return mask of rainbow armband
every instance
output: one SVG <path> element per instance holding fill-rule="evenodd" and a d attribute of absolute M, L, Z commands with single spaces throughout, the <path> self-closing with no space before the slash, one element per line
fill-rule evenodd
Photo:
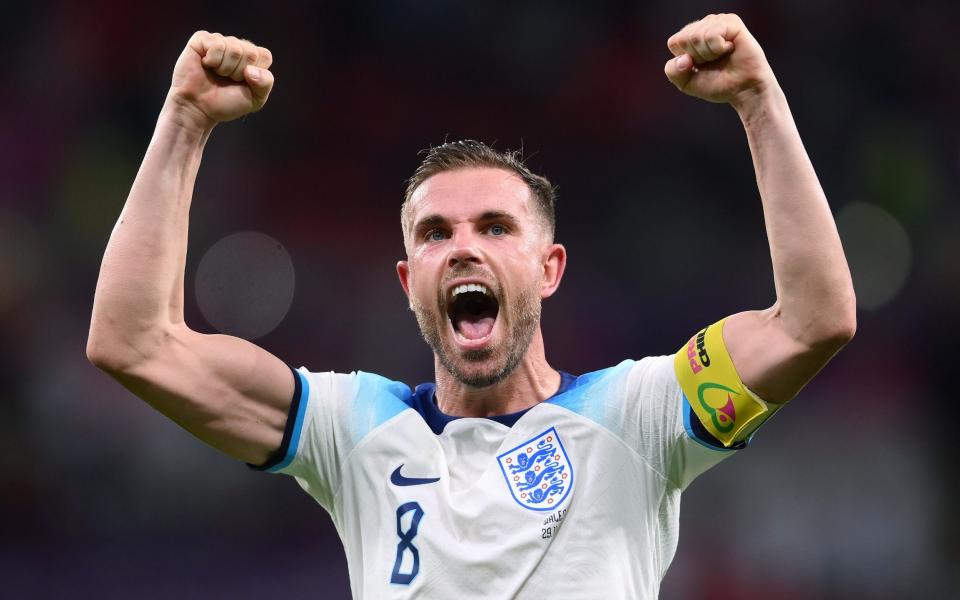
<path fill-rule="evenodd" d="M 735 369 L 724 342 L 722 334 L 724 319 L 699 331 L 675 356 L 674 367 L 686 404 L 695 416 L 706 431 L 726 448 L 743 447 L 749 438 L 781 405 L 769 405 L 746 388 Z M 697 440 L 715 446 L 714 440 L 702 440 L 690 429 L 689 418 L 685 415 L 688 430 Z"/>

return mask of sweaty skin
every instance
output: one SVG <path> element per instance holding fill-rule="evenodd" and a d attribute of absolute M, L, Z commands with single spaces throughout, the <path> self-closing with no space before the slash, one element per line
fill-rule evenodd
<path fill-rule="evenodd" d="M 776 303 L 766 310 L 742 312 L 729 317 L 724 328 L 724 341 L 744 384 L 764 400 L 781 403 L 791 399 L 853 336 L 856 328 L 855 297 L 850 274 L 830 208 L 798 133 L 784 95 L 759 44 L 736 14 L 711 15 L 689 24 L 668 39 L 667 45 L 674 57 L 664 65 L 665 74 L 676 87 L 687 94 L 713 102 L 729 103 L 738 113 L 746 131 L 755 168 L 773 266 Z"/>
<path fill-rule="evenodd" d="M 532 204 L 531 191 L 521 179 L 509 171 L 491 168 L 465 168 L 440 173 L 427 179 L 412 193 L 409 210 L 412 225 L 405 241 L 409 260 L 398 262 L 397 272 L 424 336 L 434 350 L 438 404 L 443 411 L 457 416 L 486 416 L 509 413 L 528 408 L 552 395 L 560 385 L 560 375 L 546 361 L 539 319 L 541 300 L 553 294 L 559 285 L 567 257 L 563 246 L 553 243 Z M 466 340 L 455 332 L 446 311 L 450 289 L 467 282 L 482 284 L 492 290 L 499 302 L 499 314 L 487 340 Z"/>
<path fill-rule="evenodd" d="M 281 360 L 254 344 L 231 336 L 199 334 L 183 321 L 183 284 L 191 195 L 205 144 L 216 125 L 258 110 L 265 105 L 273 85 L 271 51 L 235 37 L 199 31 L 192 36 L 175 66 L 172 83 L 142 164 L 104 254 L 96 292 L 87 347 L 87 358 L 130 390 L 202 440 L 237 459 L 263 464 L 280 445 L 294 388 L 291 372 Z M 550 397 L 559 387 L 560 375 L 547 363 L 539 321 L 539 303 L 557 290 L 566 264 L 566 251 L 544 234 L 531 210 L 529 192 L 518 178 L 499 169 L 477 168 L 440 173 L 426 180 L 414 193 L 411 204 L 413 227 L 406 237 L 407 259 L 397 264 L 399 278 L 427 338 L 435 350 L 437 392 L 443 410 L 453 415 L 485 416 L 518 411 Z M 672 35 L 667 43 L 674 57 L 665 64 L 666 75 L 683 93 L 733 106 L 744 124 L 755 166 L 773 264 L 777 300 L 771 308 L 729 316 L 723 338 L 743 382 L 766 401 L 788 401 L 852 337 L 856 326 L 854 294 L 842 248 L 828 205 L 793 122 L 786 100 L 758 43 L 736 15 L 710 15 Z M 444 312 L 444 295 L 458 279 L 488 282 L 500 299 L 500 311 L 489 337 L 465 341 L 455 335 Z"/>
<path fill-rule="evenodd" d="M 184 275 L 191 196 L 205 143 L 218 123 L 229 121 L 260 109 L 268 99 L 273 83 L 271 51 L 231 36 L 198 31 L 191 37 L 174 67 L 172 82 L 147 151 L 104 254 L 96 290 L 87 348 L 88 359 L 144 400 L 207 443 L 235 458 L 257 464 L 265 462 L 281 441 L 294 386 L 290 371 L 281 360 L 248 341 L 230 336 L 200 334 L 186 326 L 183 316 Z"/>

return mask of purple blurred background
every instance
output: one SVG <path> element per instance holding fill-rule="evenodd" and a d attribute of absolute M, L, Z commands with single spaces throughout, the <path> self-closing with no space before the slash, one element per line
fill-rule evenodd
<path fill-rule="evenodd" d="M 548 357 L 555 366 L 578 374 L 634 357 L 673 352 L 698 328 L 735 311 L 767 307 L 774 299 L 770 265 L 748 148 L 735 112 L 680 95 L 662 75 L 668 35 L 707 12 L 738 11 L 760 41 L 787 95 L 840 227 L 860 300 L 858 336 L 803 393 L 759 434 L 750 448 L 702 477 L 685 493 L 679 552 L 663 584 L 663 599 L 951 598 L 960 596 L 960 528 L 951 373 L 954 369 L 960 296 L 960 151 L 956 37 L 960 11 L 954 2 L 705 2 L 481 3 L 408 1 L 360 3 L 204 3 L 52 2 L 5 9 L 3 92 L 0 96 L 0 391 L 0 598 L 348 598 L 344 554 L 329 518 L 291 479 L 252 472 L 196 441 L 87 363 L 83 352 L 100 258 L 150 137 L 177 55 L 195 28 L 240 35 L 273 49 L 277 85 L 263 112 L 218 128 L 208 144 L 194 199 L 187 270 L 187 324 L 210 333 L 213 323 L 257 322 L 267 333 L 255 341 L 290 364 L 317 370 L 368 370 L 413 384 L 432 379 L 432 360 L 397 283 L 393 265 L 403 252 L 398 219 L 403 186 L 424 147 L 467 136 L 524 150 L 531 166 L 559 184 L 558 237 L 571 254 L 564 285 L 543 311 Z M 245 245 L 249 269 L 211 279 L 223 269 L 198 267 L 217 242 L 239 231 L 269 235 L 289 254 L 264 255 Z M 197 297 L 221 294 L 202 312 Z"/>

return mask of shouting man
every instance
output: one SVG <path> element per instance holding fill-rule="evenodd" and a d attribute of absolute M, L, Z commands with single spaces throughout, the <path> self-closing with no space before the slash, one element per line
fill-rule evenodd
<path fill-rule="evenodd" d="M 800 140 L 783 93 L 758 43 L 736 15 L 709 15 L 668 38 L 667 78 L 684 93 L 733 106 L 744 124 L 753 157 L 772 258 L 777 299 L 770 308 L 733 314 L 695 333 L 674 355 L 632 360 L 576 377 L 548 365 L 540 326 L 541 302 L 556 292 L 564 272 L 567 251 L 554 240 L 554 189 L 513 155 L 470 140 L 433 147 L 409 181 L 400 216 L 407 257 L 396 265 L 399 280 L 435 360 L 435 382 L 414 388 L 367 372 L 342 374 L 293 370 L 268 352 L 240 338 L 196 333 L 183 322 L 183 284 L 191 194 L 206 141 L 216 125 L 261 109 L 273 85 L 270 51 L 245 40 L 200 31 L 193 35 L 176 64 L 171 87 L 146 156 L 107 247 L 96 292 L 87 355 L 93 363 L 205 442 L 258 468 L 289 474 L 331 514 L 345 548 L 355 598 L 654 598 L 677 545 L 680 494 L 692 479 L 748 443 L 754 431 L 807 383 L 855 333 L 855 301 L 849 272 L 828 204 Z"/>

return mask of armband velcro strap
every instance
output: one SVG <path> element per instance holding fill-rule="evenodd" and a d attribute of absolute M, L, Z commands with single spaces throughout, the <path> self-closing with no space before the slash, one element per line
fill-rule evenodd
<path fill-rule="evenodd" d="M 753 432 L 781 406 L 769 405 L 745 387 L 736 371 L 724 343 L 722 332 L 724 319 L 699 331 L 675 356 L 674 367 L 681 388 L 687 402 L 708 432 L 728 448 L 741 441 L 748 439 Z"/>

